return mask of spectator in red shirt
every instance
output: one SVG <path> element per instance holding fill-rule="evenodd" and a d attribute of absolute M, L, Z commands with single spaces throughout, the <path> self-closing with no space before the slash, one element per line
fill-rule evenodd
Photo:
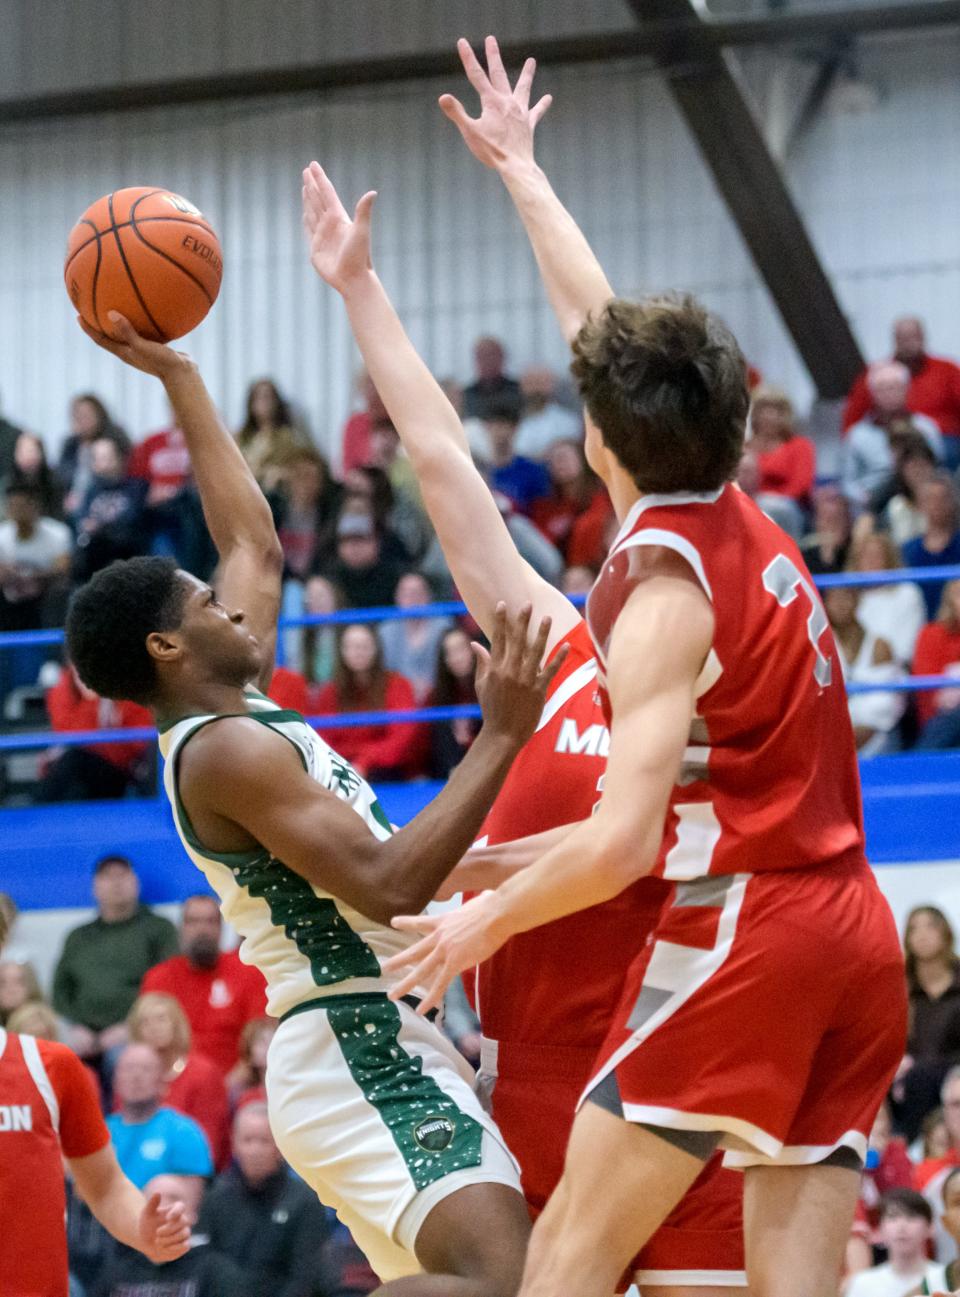
<path fill-rule="evenodd" d="M 960 366 L 949 360 L 927 354 L 924 324 L 915 316 L 906 316 L 895 321 L 893 326 L 894 358 L 907 366 L 912 375 L 906 404 L 912 412 L 926 415 L 935 421 L 944 435 L 947 464 L 952 469 L 960 465 Z M 856 380 L 848 396 L 842 419 L 844 431 L 862 419 L 869 413 L 872 403 L 865 370 Z"/>
<path fill-rule="evenodd" d="M 363 401 L 364 408 L 351 414 L 345 424 L 341 434 L 342 456 L 341 471 L 343 475 L 370 462 L 371 454 L 371 436 L 373 429 L 391 423 L 389 416 L 368 374 L 363 370 L 358 377 L 357 386 Z"/>
<path fill-rule="evenodd" d="M 412 685 L 404 676 L 385 670 L 380 640 L 370 624 L 355 624 L 344 627 L 338 642 L 337 664 L 333 680 L 317 692 L 312 710 L 321 715 L 342 712 L 410 710 L 417 705 Z M 427 737 L 426 726 L 410 723 L 388 723 L 348 727 L 324 725 L 320 732 L 336 751 L 354 766 L 364 778 L 405 779 L 422 775 L 425 766 Z"/>
<path fill-rule="evenodd" d="M 145 741 L 83 745 L 50 750 L 44 772 L 36 788 L 35 800 L 41 803 L 120 798 L 131 789 L 142 790 L 148 781 L 151 769 L 152 745 Z M 118 702 L 101 698 L 80 682 L 72 666 L 63 669 L 57 682 L 46 694 L 46 705 L 53 729 L 62 732 L 97 730 L 107 728 L 153 728 L 153 718 L 145 708 L 127 701 Z"/>
<path fill-rule="evenodd" d="M 591 503 L 572 525 L 566 556 L 568 567 L 591 567 L 599 570 L 605 558 L 619 525 L 606 490 L 602 489 L 595 494 Z"/>
<path fill-rule="evenodd" d="M 861 1182 L 860 1201 L 863 1206 L 865 1219 L 873 1233 L 879 1227 L 881 1198 L 891 1189 L 902 1188 L 914 1189 L 914 1167 L 909 1157 L 905 1141 L 892 1133 L 892 1121 L 889 1106 L 885 1101 L 879 1111 L 870 1134 L 865 1166 Z"/>
<path fill-rule="evenodd" d="M 786 394 L 773 387 L 761 387 L 754 394 L 750 418 L 750 437 L 745 450 L 746 463 L 740 470 L 749 481 L 749 492 L 766 514 L 797 541 L 803 535 L 815 478 L 815 449 L 809 438 L 796 434 L 793 407 Z"/>
<path fill-rule="evenodd" d="M 147 436 L 135 446 L 129 458 L 127 469 L 129 476 L 147 482 L 146 505 L 152 507 L 171 502 L 187 485 L 191 476 L 191 465 L 189 453 L 182 431 L 174 423 Z"/>
<path fill-rule="evenodd" d="M 565 558 L 573 528 L 577 519 L 588 510 L 602 488 L 587 464 L 582 444 L 572 438 L 555 441 L 546 455 L 546 465 L 550 481 L 550 494 L 535 501 L 531 507 L 531 518 Z"/>
<path fill-rule="evenodd" d="M 921 747 L 954 747 L 960 743 L 960 580 L 952 580 L 944 587 L 937 619 L 923 627 L 917 640 L 912 671 L 916 675 L 952 675 L 957 677 L 957 686 L 933 691 L 921 691 L 916 696 L 917 717 L 922 727 Z"/>
<path fill-rule="evenodd" d="M 240 1037 L 245 1024 L 265 1013 L 265 984 L 258 970 L 242 963 L 236 951 L 221 952 L 222 919 L 215 897 L 202 894 L 189 897 L 184 903 L 180 928 L 181 954 L 156 965 L 143 979 L 140 993 L 157 992 L 172 995 L 183 1008 L 190 1026 L 194 1048 L 217 1066 L 224 1078 L 236 1062 Z"/>
<path fill-rule="evenodd" d="M 223 1169 L 229 1160 L 229 1114 L 225 1079 L 214 1063 L 191 1048 L 191 1035 L 189 1023 L 179 1002 L 170 995 L 159 993 L 145 993 L 136 1000 L 127 1019 L 130 1041 L 149 1045 L 156 1051 L 163 1065 L 165 1087 L 160 1102 L 195 1120 L 206 1134 L 217 1169 Z"/>
<path fill-rule="evenodd" d="M 181 1208 L 161 1209 L 157 1199 L 147 1201 L 120 1170 L 112 1148 L 94 1083 L 80 1061 L 65 1045 L 0 1031 L 0 1104 L 8 1118 L 0 1130 L 0 1292 L 11 1297 L 67 1297 L 69 1281 L 65 1228 L 64 1158 L 77 1187 L 95 1216 L 115 1238 L 160 1262 L 172 1260 L 187 1251 L 189 1231 Z M 0 916 L 0 947 L 5 934 L 5 922 Z"/>

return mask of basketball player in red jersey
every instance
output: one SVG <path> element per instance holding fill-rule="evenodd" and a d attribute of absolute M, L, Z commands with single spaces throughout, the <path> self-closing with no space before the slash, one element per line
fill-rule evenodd
<path fill-rule="evenodd" d="M 161 1209 L 159 1194 L 147 1200 L 119 1169 L 92 1079 L 80 1061 L 66 1046 L 0 1030 L 0 1292 L 7 1297 L 68 1297 L 68 1263 L 64 1220 L 66 1206 L 63 1161 L 65 1157 L 78 1192 L 104 1227 L 118 1240 L 143 1252 L 157 1264 L 173 1260 L 187 1252 L 190 1230 L 181 1204 Z M 0 915 L 0 947 L 6 922 Z"/>
<path fill-rule="evenodd" d="M 328 180 L 317 167 L 305 173 L 305 220 L 312 239 L 312 261 L 323 278 L 343 294 L 365 365 L 410 457 L 428 510 L 457 585 L 475 619 L 489 634 L 497 601 L 526 603 L 553 620 L 549 650 L 567 643 L 569 654 L 553 683 L 538 730 L 517 759 L 481 833 L 489 846 L 474 852 L 445 885 L 444 892 L 493 885 L 519 865 L 527 864 L 594 809 L 605 765 L 608 734 L 596 694 L 596 661 L 584 621 L 564 596 L 537 575 L 519 555 L 491 495 L 471 459 L 464 430 L 443 392 L 419 359 L 369 264 L 369 197 L 361 202 L 357 223 L 350 221 Z M 559 1180 L 577 1101 L 590 1077 L 624 984 L 624 953 L 650 932 L 671 889 L 664 880 L 647 878 L 636 883 L 616 899 L 512 940 L 477 971 L 477 1002 L 485 1037 L 479 1083 L 490 1090 L 493 1115 L 522 1168 L 524 1189 L 531 1208 L 539 1213 Z M 630 1268 L 649 1297 L 714 1297 L 744 1286 L 740 1176 L 721 1168 L 719 1156 L 704 1172 L 697 1185 Z M 579 285 L 581 322 L 594 302 Z"/>
<path fill-rule="evenodd" d="M 836 649 L 816 592 L 796 547 L 731 482 L 740 458 L 748 402 L 743 358 L 730 333 L 691 300 L 610 301 L 580 328 L 570 305 L 570 280 L 603 273 L 533 159 L 531 122 L 545 107 L 528 108 L 529 64 L 512 93 L 494 41 L 487 41 L 488 80 L 462 42 L 461 53 L 484 110 L 476 123 L 449 97 L 443 103 L 477 157 L 501 171 L 524 221 L 554 306 L 573 337 L 574 369 L 588 412 L 587 457 L 607 485 L 622 527 L 587 606 L 611 737 L 609 760 L 598 811 L 531 866 L 453 913 L 395 921 L 426 935 L 401 957 L 437 1002 L 451 975 L 484 959 L 516 934 L 610 899 L 646 873 L 677 881 L 677 890 L 646 946 L 635 946 L 622 1000 L 572 1132 L 563 1180 L 534 1231 L 521 1297 L 605 1297 L 635 1249 L 652 1235 L 719 1146 L 744 1174 L 747 1275 L 754 1297 L 826 1297 L 835 1293 L 871 1122 L 902 1055 L 906 1023 L 902 965 L 893 920 L 865 860 L 855 750 Z"/>

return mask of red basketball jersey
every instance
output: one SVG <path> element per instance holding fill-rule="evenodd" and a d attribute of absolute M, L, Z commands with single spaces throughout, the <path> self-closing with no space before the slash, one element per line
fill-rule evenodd
<path fill-rule="evenodd" d="M 512 938 L 478 970 L 477 1005 L 485 1036 L 504 1042 L 596 1049 L 602 1043 L 619 999 L 628 962 L 653 927 L 669 888 L 659 880 L 644 878 L 613 900 Z M 551 686 L 538 729 L 516 759 L 483 828 L 483 840 L 496 845 L 588 818 L 599 798 L 610 738 L 597 693 L 597 668 L 586 624 L 580 621 L 563 642 L 569 645 L 568 656 Z"/>
<path fill-rule="evenodd" d="M 15 1297 L 68 1297 L 68 1267 L 65 1228 L 65 1192 L 62 1153 L 69 1157 L 85 1157 L 108 1145 L 109 1138 L 93 1083 L 79 1059 L 64 1046 L 26 1036 L 11 1035 L 0 1029 L 0 1234 L 0 1293 Z"/>
<path fill-rule="evenodd" d="M 600 667 L 601 698 L 610 712 L 602 677 L 615 620 L 640 579 L 639 549 L 644 546 L 669 548 L 685 558 L 712 603 L 715 625 L 713 645 L 697 686 L 697 710 L 680 775 L 671 795 L 656 873 L 673 881 L 722 874 L 803 869 L 845 860 L 865 863 L 860 792 L 854 739 L 836 645 L 817 591 L 795 544 L 738 488 L 730 484 L 714 494 L 647 495 L 632 506 L 587 603 L 587 619 Z"/>

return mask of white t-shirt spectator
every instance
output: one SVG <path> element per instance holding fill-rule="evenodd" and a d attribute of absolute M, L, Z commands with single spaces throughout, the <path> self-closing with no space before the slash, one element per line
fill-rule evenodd
<path fill-rule="evenodd" d="M 926 1281 L 928 1292 L 946 1291 L 946 1281 L 945 1266 L 928 1261 L 915 1274 L 906 1276 L 895 1274 L 890 1264 L 886 1263 L 854 1275 L 846 1292 L 846 1297 L 906 1297 Z"/>
<path fill-rule="evenodd" d="M 43 592 L 44 580 L 71 552 L 71 533 L 66 524 L 42 516 L 37 522 L 32 535 L 28 538 L 20 537 L 16 524 L 10 520 L 0 523 L 0 567 L 13 569 L 13 575 L 5 577 L 2 584 L 3 595 L 10 602 L 20 602 L 38 598 Z"/>
<path fill-rule="evenodd" d="M 897 662 L 908 668 L 912 661 L 917 638 L 927 619 L 925 600 L 919 586 L 911 582 L 897 582 L 890 585 L 865 589 L 857 606 L 857 617 L 864 629 L 888 643 Z"/>
<path fill-rule="evenodd" d="M 584 438 L 584 424 L 581 416 L 554 402 L 549 402 L 542 410 L 522 417 L 517 428 L 515 448 L 517 454 L 536 460 L 543 460 L 554 442 L 565 439 L 582 442 Z"/>

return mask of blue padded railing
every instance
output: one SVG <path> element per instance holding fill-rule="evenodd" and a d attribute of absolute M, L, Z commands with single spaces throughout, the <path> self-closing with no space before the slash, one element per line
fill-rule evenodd
<path fill-rule="evenodd" d="M 395 606 L 340 610 L 327 614 L 308 614 L 279 620 L 279 632 L 297 627 L 370 623 L 392 620 L 459 616 L 469 613 L 465 605 L 457 600 L 401 609 Z M 404 723 L 432 723 L 462 718 L 479 719 L 482 711 L 475 704 L 390 711 L 383 710 L 308 716 L 307 721 L 315 728 L 350 728 L 369 725 Z M 150 727 L 85 731 L 40 731 L 0 735 L 0 752 L 52 746 L 83 746 L 88 744 L 153 741 L 157 732 Z M 820 589 L 843 587 L 868 588 L 907 582 L 926 584 L 960 579 L 960 565 L 941 565 L 915 569 L 896 569 L 891 571 L 830 574 L 812 578 Z M 957 676 L 910 676 L 898 681 L 847 684 L 850 695 L 874 692 L 918 692 L 958 686 Z M 21 647 L 61 645 L 65 635 L 60 629 L 0 633 L 0 651 Z M 582 608 L 586 596 L 572 596 L 571 603 Z"/>

